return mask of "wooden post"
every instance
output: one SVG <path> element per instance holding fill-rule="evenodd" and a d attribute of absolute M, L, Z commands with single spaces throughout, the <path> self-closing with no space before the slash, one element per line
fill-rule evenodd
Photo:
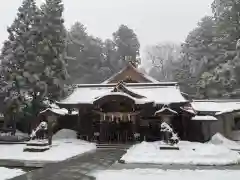
<path fill-rule="evenodd" d="M 53 126 L 52 128 L 53 124 L 50 119 L 49 121 L 48 119 L 48 144 L 51 145 L 52 145 L 52 141 L 53 131 Z"/>
<path fill-rule="evenodd" d="M 208 140 L 212 139 L 211 138 L 211 122 L 207 122 L 208 124 L 208 136 L 209 136 Z"/>
<path fill-rule="evenodd" d="M 48 141 L 49 145 L 52 145 L 52 141 L 53 131 L 53 127 L 56 121 L 57 121 L 57 117 L 54 115 L 49 115 L 48 118 L 47 123 L 48 121 Z"/>
<path fill-rule="evenodd" d="M 81 111 L 79 107 L 78 111 L 79 111 L 78 115 L 77 126 L 78 136 L 77 134 L 78 137 L 76 138 L 80 139 L 81 137 L 81 132 L 82 134 L 81 129 Z"/>
<path fill-rule="evenodd" d="M 187 138 L 187 127 L 186 122 L 184 116 L 185 115 L 181 115 L 181 119 L 183 128 L 183 139 L 186 140 Z"/>

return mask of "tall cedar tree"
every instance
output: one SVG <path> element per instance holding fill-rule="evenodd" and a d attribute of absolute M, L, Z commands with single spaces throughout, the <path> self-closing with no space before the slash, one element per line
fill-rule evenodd
<path fill-rule="evenodd" d="M 35 28 L 33 33 L 37 35 L 40 40 L 36 46 L 37 52 L 38 58 L 37 56 L 38 65 L 35 70 L 38 71 L 40 80 L 45 83 L 45 88 L 46 96 L 51 99 L 56 100 L 60 98 L 64 95 L 64 81 L 67 77 L 66 63 L 65 61 L 66 41 L 65 43 L 66 36 L 66 32 L 64 26 L 64 22 L 63 17 L 64 6 L 61 0 L 46 0 L 46 3 L 41 6 L 41 15 L 39 20 L 38 27 Z"/>
<path fill-rule="evenodd" d="M 212 5 L 216 27 L 215 44 L 217 44 L 218 56 L 214 58 L 218 61 L 216 62 L 211 70 L 204 73 L 201 77 L 200 83 L 202 91 L 209 94 L 204 97 L 216 98 L 220 98 L 232 96 L 233 97 L 240 97 L 239 88 L 240 90 L 239 82 L 240 84 L 239 72 L 240 66 L 239 53 L 237 56 L 236 45 L 237 41 L 240 37 L 240 26 L 239 22 L 240 18 L 240 4 L 239 0 L 215 0 Z"/>
<path fill-rule="evenodd" d="M 34 18 L 36 14 L 37 10 L 36 3 L 35 5 L 35 0 L 24 0 L 21 6 L 18 10 L 17 16 L 12 25 L 8 29 L 9 36 L 7 41 L 4 44 L 1 55 L 2 65 L 1 72 L 3 79 L 6 83 L 5 90 L 6 94 L 5 103 L 5 111 L 6 119 L 12 120 L 14 128 L 16 124 L 16 116 L 21 114 L 22 110 L 25 106 L 25 100 L 26 86 L 27 80 L 24 75 L 25 69 L 25 62 L 28 57 L 28 53 L 29 45 L 29 33 L 34 23 Z"/>
<path fill-rule="evenodd" d="M 114 43 L 116 44 L 117 48 L 118 55 L 119 55 L 121 59 L 126 60 L 130 60 L 133 65 L 137 67 L 141 62 L 140 61 L 139 57 L 140 51 L 139 53 L 140 45 L 139 41 L 137 37 L 137 36 L 133 30 L 129 28 L 125 25 L 121 25 L 118 30 L 114 33 L 113 34 Z M 126 59 L 126 57 L 128 57 L 131 59 Z"/>
<path fill-rule="evenodd" d="M 102 82 L 116 72 L 118 72 L 124 65 L 117 54 L 115 43 L 111 40 L 107 40 L 104 42 L 100 39 L 92 36 L 88 34 L 85 26 L 79 22 L 76 22 L 71 28 L 68 33 L 67 40 L 67 53 L 69 57 L 74 57 L 74 59 L 68 57 L 68 64 L 67 68 L 71 78 L 71 83 L 100 83 Z"/>

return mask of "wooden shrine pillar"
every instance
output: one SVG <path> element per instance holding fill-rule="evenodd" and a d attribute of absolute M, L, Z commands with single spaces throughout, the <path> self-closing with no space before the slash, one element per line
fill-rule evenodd
<path fill-rule="evenodd" d="M 99 133 L 100 138 L 99 136 L 100 143 L 101 141 L 102 143 L 105 139 L 105 129 L 104 131 L 105 127 L 104 124 L 105 126 L 106 116 L 104 114 L 100 114 L 99 130 L 100 135 Z"/>
<path fill-rule="evenodd" d="M 78 136 L 77 134 L 78 138 L 79 140 L 81 137 L 82 132 L 81 127 L 82 129 L 81 124 L 81 117 L 82 115 L 80 107 L 78 110 L 78 115 L 77 126 Z"/>
<path fill-rule="evenodd" d="M 183 140 L 186 140 L 188 135 L 188 125 L 186 121 L 186 116 L 182 115 L 181 114 L 181 118 L 183 130 Z"/>
<path fill-rule="evenodd" d="M 138 115 L 133 115 L 135 116 L 131 116 L 133 117 L 132 122 L 132 129 L 133 137 L 134 139 L 132 140 L 136 141 L 140 141 L 140 134 L 139 130 L 140 122 L 139 123 L 140 119 L 140 116 Z"/>
<path fill-rule="evenodd" d="M 89 117 L 88 116 L 88 112 L 86 107 L 82 107 L 79 109 L 78 124 L 79 134 L 81 139 L 89 141 L 91 136 L 90 137 L 91 133 L 91 129 L 90 126 L 92 126 L 90 119 L 89 122 L 87 119 L 91 118 Z"/>

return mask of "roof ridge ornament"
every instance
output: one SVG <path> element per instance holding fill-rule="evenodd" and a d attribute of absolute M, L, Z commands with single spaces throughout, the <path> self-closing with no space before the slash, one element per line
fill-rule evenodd
<path fill-rule="evenodd" d="M 114 88 L 111 92 L 120 92 L 121 90 L 120 91 L 121 87 L 125 87 L 126 84 L 121 80 L 122 81 L 120 81 L 116 84 Z"/>

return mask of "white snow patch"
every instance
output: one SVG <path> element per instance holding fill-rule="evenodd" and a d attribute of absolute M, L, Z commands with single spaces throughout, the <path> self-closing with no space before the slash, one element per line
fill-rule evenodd
<path fill-rule="evenodd" d="M 96 145 L 94 143 L 90 143 L 85 141 L 74 139 L 61 139 L 57 140 L 53 140 L 53 144 L 51 148 L 48 150 L 44 152 L 23 152 L 23 149 L 27 146 L 22 144 L 12 145 L 0 145 L 1 152 L 0 155 L 0 159 L 18 160 L 29 161 L 53 161 L 53 162 L 66 160 L 67 159 L 81 154 L 92 150 L 96 149 Z"/>
<path fill-rule="evenodd" d="M 17 176 L 19 176 L 25 173 L 25 172 L 19 169 L 10 169 L 2 167 L 0 167 L 0 180 L 5 180 L 13 178 Z"/>
<path fill-rule="evenodd" d="M 230 102 L 224 101 L 202 101 L 194 100 L 191 104 L 193 108 L 195 111 L 212 112 L 216 112 L 215 116 L 216 115 L 220 115 L 226 113 L 232 112 L 238 110 L 240 110 L 240 102 L 234 102 L 228 101 Z"/>
<path fill-rule="evenodd" d="M 220 145 L 228 148 L 234 150 L 239 150 L 240 152 L 240 145 L 234 141 L 228 139 L 221 134 L 219 133 L 217 133 L 213 136 L 212 136 L 211 140 L 207 143 L 210 143 L 216 145 Z"/>
<path fill-rule="evenodd" d="M 194 116 L 194 118 L 193 116 L 191 120 L 200 121 L 217 121 L 218 119 L 216 117 L 212 116 Z"/>
<path fill-rule="evenodd" d="M 219 146 L 212 144 L 206 144 L 194 142 L 180 141 L 178 146 L 181 150 L 162 150 L 161 151 L 159 147 L 163 144 L 160 141 L 156 142 L 143 142 L 130 148 L 127 152 L 121 159 L 128 163 L 141 163 L 164 164 L 176 164 L 199 165 L 223 165 L 238 164 L 240 161 L 240 155 L 236 152 L 229 149 L 223 146 Z"/>
<path fill-rule="evenodd" d="M 53 135 L 53 140 L 66 139 L 76 139 L 77 137 L 77 132 L 73 130 L 67 129 L 63 129 L 59 130 L 56 134 Z"/>
<path fill-rule="evenodd" d="M 233 179 L 231 180 L 237 179 L 240 175 L 240 171 L 228 170 L 171 170 L 151 169 L 134 169 L 132 170 L 110 170 L 102 171 L 95 173 L 96 180 L 121 180 L 125 179 L 134 180 L 147 180 L 145 179 L 154 180 L 166 179 L 169 180 L 200 180 L 204 179 L 209 180 L 222 180 Z"/>

